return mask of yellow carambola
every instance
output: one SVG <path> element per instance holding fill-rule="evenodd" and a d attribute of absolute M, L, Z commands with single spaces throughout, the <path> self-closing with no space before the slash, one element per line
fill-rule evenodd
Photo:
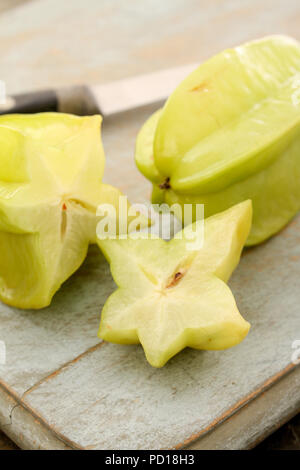
<path fill-rule="evenodd" d="M 117 203 L 120 194 L 118 190 L 101 182 L 104 169 L 105 159 L 100 136 L 101 116 L 79 117 L 63 114 L 45 113 L 34 115 L 13 115 L 0 117 L 0 298 L 7 304 L 21 308 L 41 308 L 49 305 L 53 296 L 67 278 L 78 269 L 86 255 L 89 243 L 96 243 L 96 214 L 97 206 L 102 203 Z"/>
<path fill-rule="evenodd" d="M 136 156 L 137 166 L 154 185 L 153 202 L 166 202 L 170 204 L 205 203 L 205 216 L 209 216 L 248 198 L 252 199 L 254 212 L 252 229 L 247 244 L 251 245 L 259 243 L 279 231 L 300 209 L 300 46 L 298 42 L 284 36 L 274 36 L 251 42 L 231 50 L 227 50 L 204 63 L 181 83 L 168 100 L 163 109 L 151 116 L 142 129 L 137 139 Z"/>
<path fill-rule="evenodd" d="M 173 356 L 187 346 L 197 349 L 216 350 L 228 348 L 240 343 L 248 333 L 250 326 L 240 315 L 233 296 L 226 283 L 239 262 L 241 252 L 249 233 L 251 225 L 252 211 L 251 201 L 247 201 L 204 220 L 204 231 L 201 227 L 202 221 L 198 221 L 181 231 L 169 242 L 156 238 L 148 238 L 149 234 L 143 233 L 135 234 L 135 238 L 98 240 L 98 244 L 110 263 L 113 277 L 119 288 L 109 297 L 102 311 L 99 336 L 106 341 L 123 344 L 142 343 L 148 362 L 155 367 L 161 367 Z"/>

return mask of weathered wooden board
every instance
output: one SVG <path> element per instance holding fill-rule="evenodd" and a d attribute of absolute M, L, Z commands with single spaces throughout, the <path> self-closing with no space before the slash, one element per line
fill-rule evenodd
<path fill-rule="evenodd" d="M 188 350 L 181 353 L 161 370 L 152 369 L 146 362 L 142 349 L 137 346 L 121 346 L 99 342 L 96 335 L 102 304 L 114 288 L 107 264 L 97 247 L 93 247 L 84 265 L 65 285 L 56 296 L 51 307 L 39 312 L 24 312 L 0 305 L 0 335 L 7 343 L 7 365 L 0 367 L 0 422 L 3 429 L 24 448 L 72 447 L 77 448 L 169 448 L 187 445 L 201 434 L 213 429 L 216 425 L 262 392 L 268 386 L 295 367 L 291 364 L 292 344 L 300 335 L 299 305 L 300 301 L 300 217 L 297 217 L 281 234 L 259 247 L 246 250 L 241 262 L 230 283 L 242 313 L 252 324 L 251 332 L 245 341 L 237 347 L 223 352 L 203 352 Z M 107 177 L 113 184 L 117 184 L 135 200 L 142 200 L 145 196 L 145 183 L 134 168 L 132 156 L 137 129 L 151 110 L 145 109 L 108 119 L 104 128 L 104 143 L 108 154 Z M 280 420 L 293 400 L 299 404 L 299 397 L 293 396 L 281 410 Z"/>
<path fill-rule="evenodd" d="M 7 347 L 7 364 L 0 367 L 0 427 L 23 448 L 164 448 L 180 446 L 243 448 L 251 446 L 299 409 L 299 368 L 291 364 L 292 342 L 300 338 L 300 288 L 300 216 L 279 235 L 260 247 L 246 251 L 241 264 L 230 282 L 242 314 L 253 324 L 248 338 L 236 348 L 223 352 L 199 352 L 186 349 L 161 370 L 152 369 L 146 362 L 141 347 L 123 347 L 99 342 L 96 335 L 101 308 L 105 299 L 114 288 L 107 264 L 96 247 L 91 248 L 89 256 L 77 274 L 70 279 L 56 296 L 51 307 L 41 312 L 23 312 L 0 305 L 0 340 L 5 340 Z M 4 79 L 10 92 L 88 82 L 96 83 L 204 59 L 216 51 L 251 38 L 272 33 L 288 33 L 300 39 L 300 6 L 298 0 L 205 1 L 193 0 L 143 1 L 122 2 L 114 0 L 90 1 L 73 0 L 71 11 L 67 3 L 56 0 L 35 0 L 0 17 L 0 79 Z M 144 200 L 151 189 L 135 168 L 133 161 L 134 140 L 139 126 L 152 111 L 151 107 L 108 119 L 104 124 L 104 140 L 107 157 L 106 180 L 118 186 L 134 201 Z M 279 403 L 275 410 L 261 394 L 273 385 L 273 403 Z"/>

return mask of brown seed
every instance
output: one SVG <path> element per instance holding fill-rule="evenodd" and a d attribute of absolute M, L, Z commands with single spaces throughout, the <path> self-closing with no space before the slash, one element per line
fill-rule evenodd
<path fill-rule="evenodd" d="M 184 273 L 180 271 L 176 273 L 175 274 L 171 281 L 167 286 L 167 288 L 174 287 L 179 281 L 182 277 L 183 277 Z"/>

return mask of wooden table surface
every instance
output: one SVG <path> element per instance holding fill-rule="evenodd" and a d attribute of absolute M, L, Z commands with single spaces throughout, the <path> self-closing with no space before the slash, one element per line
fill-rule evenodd
<path fill-rule="evenodd" d="M 259 36 L 279 33 L 288 34 L 300 39 L 300 0 L 207 0 L 130 0 L 74 0 L 68 3 L 57 0 L 0 0 L 0 79 L 5 81 L 9 92 L 14 93 L 29 90 L 83 83 L 99 83 L 160 69 L 203 60 L 222 49 Z M 284 448 L 300 448 L 300 421 L 299 416 L 260 445 L 259 449 Z M 0 433 L 0 449 L 15 449 L 15 445 Z"/>

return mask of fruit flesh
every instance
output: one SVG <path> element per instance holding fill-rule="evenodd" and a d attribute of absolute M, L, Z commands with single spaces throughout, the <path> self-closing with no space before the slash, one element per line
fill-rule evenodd
<path fill-rule="evenodd" d="M 161 367 L 173 356 L 187 346 L 199 349 L 224 349 L 240 343 L 248 333 L 250 325 L 241 317 L 232 294 L 226 283 L 239 261 L 241 252 L 251 227 L 252 205 L 250 201 L 246 201 L 222 213 L 205 220 L 204 227 L 204 243 L 203 248 L 191 251 L 187 246 L 193 232 L 197 240 L 200 235 L 197 231 L 200 221 L 187 227 L 172 240 L 168 242 L 155 238 L 147 239 L 145 234 L 140 234 L 138 239 L 98 240 L 99 245 L 110 263 L 113 277 L 119 288 L 109 297 L 102 311 L 99 335 L 103 340 L 124 344 L 142 343 L 148 362 L 155 367 Z"/>
<path fill-rule="evenodd" d="M 160 113 L 156 128 L 152 133 L 155 172 L 161 175 L 160 185 L 168 176 L 170 188 L 164 191 L 164 201 L 204 203 L 207 216 L 222 210 L 248 198 L 253 199 L 254 215 L 253 225 L 247 244 L 252 245 L 263 241 L 281 229 L 300 209 L 300 187 L 298 183 L 300 170 L 300 46 L 297 42 L 285 37 L 270 37 L 221 53 L 198 68 L 175 90 Z M 135 155 L 139 168 L 143 168 L 141 161 L 146 159 L 141 152 Z M 149 134 L 151 130 L 147 122 L 140 136 Z M 157 188 L 157 181 L 145 174 L 153 183 Z M 150 139 L 148 135 L 148 149 Z"/>
<path fill-rule="evenodd" d="M 65 280 L 78 269 L 86 255 L 89 243 L 96 242 L 96 211 L 99 204 L 111 199 L 112 195 L 120 193 L 115 188 L 101 184 L 104 168 L 104 154 L 100 137 L 101 116 L 79 118 L 75 116 L 52 113 L 33 115 L 12 115 L 0 117 L 0 291 L 0 299 L 10 305 L 21 308 L 42 308 L 49 305 L 54 294 Z"/>

